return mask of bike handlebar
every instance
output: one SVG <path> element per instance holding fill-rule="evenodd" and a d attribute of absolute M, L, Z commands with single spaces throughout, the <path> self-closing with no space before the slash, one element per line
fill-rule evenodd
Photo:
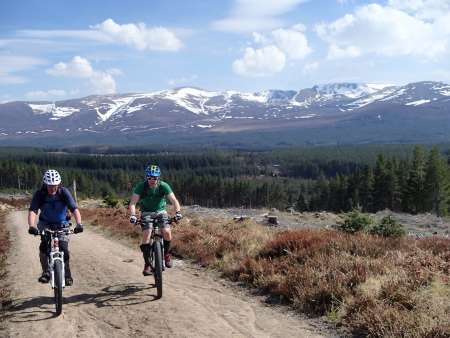
<path fill-rule="evenodd" d="M 167 224 L 177 223 L 178 221 L 177 217 L 173 216 L 175 217 L 168 218 L 167 222 L 169 223 Z M 135 223 L 133 224 L 138 225 L 143 225 L 141 224 L 146 223 L 141 220 L 142 219 L 137 219 Z M 161 217 L 156 217 L 151 219 L 153 220 L 153 221 L 161 219 Z"/>
<path fill-rule="evenodd" d="M 45 235 L 46 232 L 52 234 L 64 234 L 68 235 L 71 234 L 75 234 L 74 230 L 72 229 L 53 230 L 48 229 L 44 229 L 42 230 L 38 230 L 38 233 L 33 236 L 44 235 Z"/>

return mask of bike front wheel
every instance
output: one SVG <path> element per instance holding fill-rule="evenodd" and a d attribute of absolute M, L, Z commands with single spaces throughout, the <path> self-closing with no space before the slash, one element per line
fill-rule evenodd
<path fill-rule="evenodd" d="M 63 282 L 62 277 L 63 279 L 62 272 L 62 263 L 59 259 L 54 262 L 54 297 L 56 309 L 56 315 L 58 316 L 61 314 L 62 310 L 62 303 L 63 299 L 62 296 Z"/>
<path fill-rule="evenodd" d="M 155 283 L 157 290 L 157 298 L 161 298 L 162 296 L 162 287 L 163 289 L 162 280 L 163 263 L 162 258 L 162 249 L 161 242 L 159 241 L 154 241 L 152 251 L 154 267 L 154 273 Z"/>

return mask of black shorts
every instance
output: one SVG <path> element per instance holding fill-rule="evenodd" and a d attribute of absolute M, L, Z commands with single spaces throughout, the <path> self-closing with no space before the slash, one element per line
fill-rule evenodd
<path fill-rule="evenodd" d="M 153 224 L 157 224 L 160 228 L 169 229 L 170 229 L 170 225 L 168 222 L 168 216 L 167 212 L 163 211 L 165 212 L 142 212 L 141 217 L 141 227 L 142 231 L 152 229 L 153 225 Z"/>

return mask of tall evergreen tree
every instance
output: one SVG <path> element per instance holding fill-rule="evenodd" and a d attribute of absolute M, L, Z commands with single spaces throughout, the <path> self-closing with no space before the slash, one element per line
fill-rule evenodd
<path fill-rule="evenodd" d="M 362 210 L 368 212 L 373 211 L 373 196 L 372 194 L 373 190 L 374 178 L 372 169 L 368 166 L 366 166 L 363 171 L 360 192 L 360 198 Z"/>
<path fill-rule="evenodd" d="M 448 168 L 446 161 L 442 156 L 436 146 L 431 150 L 426 168 L 425 185 L 425 207 L 439 216 L 447 215 L 449 210 L 450 190 L 450 186 Z"/>
<path fill-rule="evenodd" d="M 407 208 L 407 211 L 414 213 L 417 213 L 425 211 L 424 197 L 425 195 L 425 154 L 424 150 L 422 146 L 416 146 L 414 149 L 412 163 L 408 175 L 406 189 L 403 193 Z"/>
<path fill-rule="evenodd" d="M 378 154 L 377 160 L 374 172 L 373 197 L 373 211 L 383 210 L 389 207 L 390 196 L 389 189 L 389 185 L 388 180 L 389 180 L 387 164 L 385 158 L 382 154 Z"/>

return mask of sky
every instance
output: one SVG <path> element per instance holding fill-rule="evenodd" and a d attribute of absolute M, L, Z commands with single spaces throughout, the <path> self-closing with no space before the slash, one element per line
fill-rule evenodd
<path fill-rule="evenodd" d="M 54 101 L 100 94 L 147 92 L 190 86 L 212 91 L 233 90 L 253 92 L 271 89 L 297 90 L 319 84 L 342 82 L 393 84 L 400 85 L 418 81 L 442 81 L 450 84 L 450 0 L 396 0 L 374 1 L 352 0 L 134 0 L 82 0 L 72 1 L 50 0 L 0 0 L 0 102 L 19 100 L 37 101 L 41 100 Z"/>

